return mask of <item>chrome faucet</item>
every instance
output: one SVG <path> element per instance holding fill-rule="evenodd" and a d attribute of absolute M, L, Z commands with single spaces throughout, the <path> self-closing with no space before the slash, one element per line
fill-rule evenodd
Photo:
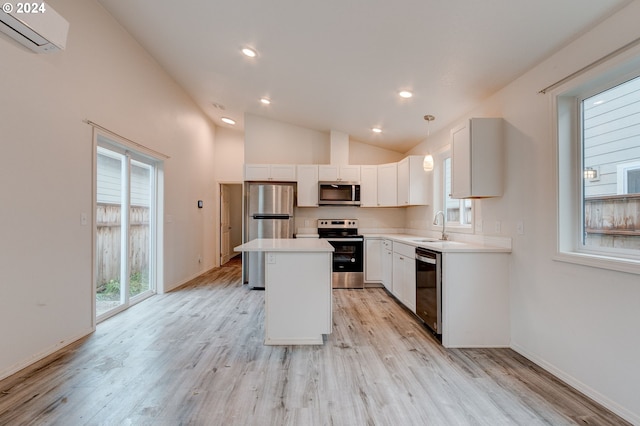
<path fill-rule="evenodd" d="M 441 240 L 446 241 L 448 238 L 446 234 L 445 233 L 445 215 L 443 211 L 438 211 L 435 216 L 434 218 L 433 225 L 439 225 L 439 219 L 438 221 L 440 214 L 442 217 L 442 231 Z"/>

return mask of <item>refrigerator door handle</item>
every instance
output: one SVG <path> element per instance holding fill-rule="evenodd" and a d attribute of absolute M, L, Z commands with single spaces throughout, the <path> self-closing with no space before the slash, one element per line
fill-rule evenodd
<path fill-rule="evenodd" d="M 251 217 L 253 217 L 253 219 L 281 219 L 288 220 L 291 216 L 287 214 L 255 214 Z"/>

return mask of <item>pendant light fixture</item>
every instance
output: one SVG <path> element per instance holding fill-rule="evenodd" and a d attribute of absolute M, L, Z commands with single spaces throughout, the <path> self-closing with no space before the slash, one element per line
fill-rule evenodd
<path fill-rule="evenodd" d="M 434 167 L 434 159 L 432 155 L 428 154 L 424 156 L 423 165 L 423 169 L 426 171 L 432 171 Z M 430 133 L 429 128 L 430 122 L 435 120 L 435 116 L 428 114 L 424 116 L 424 120 L 426 120 L 428 124 L 428 126 L 427 137 L 428 137 Z"/>

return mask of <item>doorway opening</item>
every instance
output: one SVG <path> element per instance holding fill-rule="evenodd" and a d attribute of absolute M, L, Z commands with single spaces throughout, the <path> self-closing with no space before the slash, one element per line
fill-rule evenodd
<path fill-rule="evenodd" d="M 241 183 L 220 183 L 220 189 L 220 263 L 221 266 L 232 260 L 237 261 L 241 257 L 239 253 L 234 253 L 233 248 L 242 244 L 242 222 L 243 186 Z"/>

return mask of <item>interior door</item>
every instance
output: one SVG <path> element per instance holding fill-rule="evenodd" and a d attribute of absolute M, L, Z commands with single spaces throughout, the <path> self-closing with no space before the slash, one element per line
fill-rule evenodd
<path fill-rule="evenodd" d="M 221 246 L 221 250 L 220 254 L 221 258 L 221 266 L 230 260 L 232 254 L 230 245 L 231 237 L 231 229 L 232 229 L 230 221 L 231 216 L 230 193 L 230 188 L 226 185 L 222 184 L 220 187 L 220 224 Z"/>

